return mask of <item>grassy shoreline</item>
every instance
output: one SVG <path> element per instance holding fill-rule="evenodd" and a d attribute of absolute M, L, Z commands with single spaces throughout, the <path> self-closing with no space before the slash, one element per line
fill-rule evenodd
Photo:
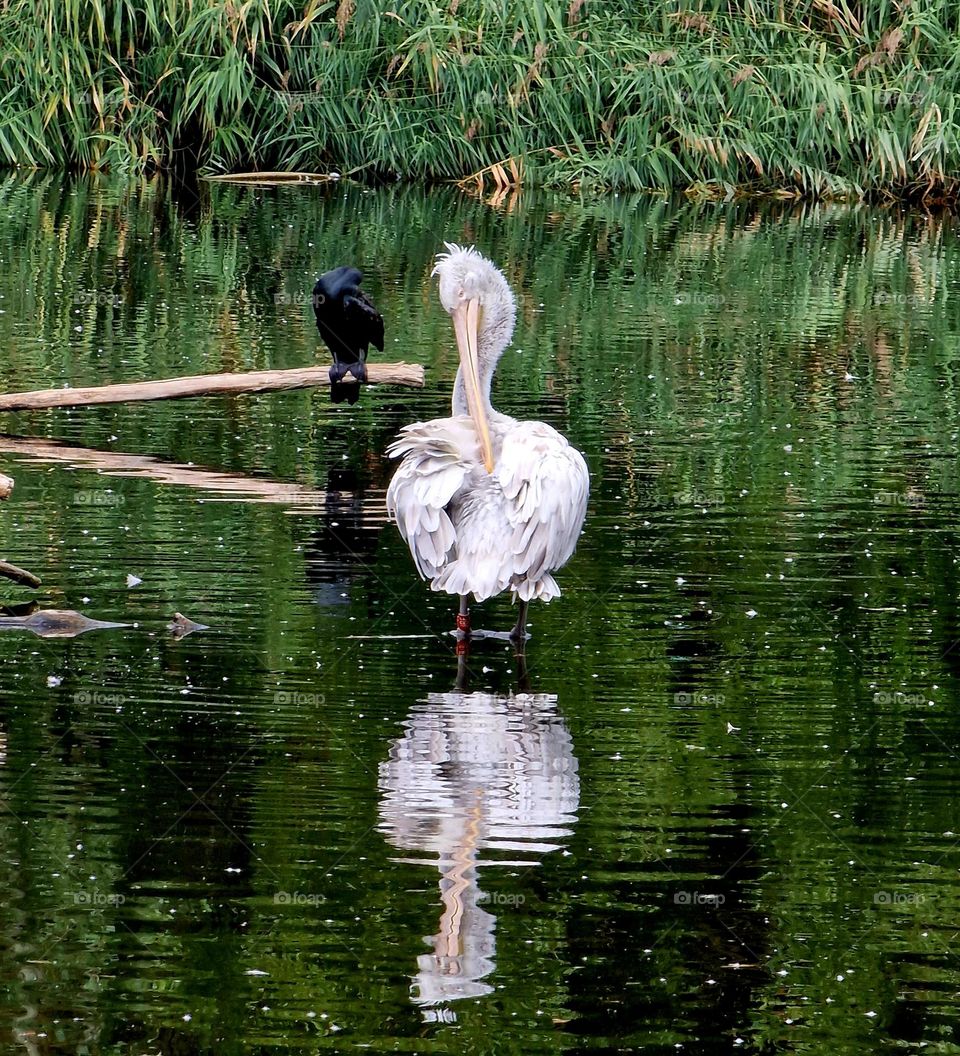
<path fill-rule="evenodd" d="M 683 190 L 714 196 L 753 193 L 815 198 L 890 199 L 955 202 L 960 194 L 960 6 L 941 0 L 915 6 L 883 0 L 704 0 L 690 3 L 581 0 L 448 0 L 444 3 L 295 0 L 140 0 L 1 0 L 0 5 L 0 166 L 127 170 L 176 167 L 219 173 L 248 169 L 333 171 L 363 179 L 458 180 L 483 191 L 526 183 L 600 190 Z"/>

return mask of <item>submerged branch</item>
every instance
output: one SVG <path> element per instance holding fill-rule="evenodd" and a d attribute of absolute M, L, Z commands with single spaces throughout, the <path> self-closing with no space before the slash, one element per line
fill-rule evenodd
<path fill-rule="evenodd" d="M 293 483 L 221 472 L 161 461 L 149 456 L 76 447 L 40 439 L 0 436 L 0 451 L 23 459 L 31 459 L 47 463 L 59 463 L 86 470 L 94 470 L 108 476 L 145 477 L 162 483 L 206 490 L 212 499 L 283 504 L 301 511 L 317 511 L 325 506 L 327 495 L 325 491 Z"/>

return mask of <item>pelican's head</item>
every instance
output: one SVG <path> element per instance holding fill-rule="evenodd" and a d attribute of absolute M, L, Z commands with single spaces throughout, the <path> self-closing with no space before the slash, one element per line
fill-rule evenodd
<path fill-rule="evenodd" d="M 502 272 L 473 248 L 445 243 L 447 252 L 439 255 L 433 274 L 439 277 L 440 302 L 453 319 L 461 366 L 460 376 L 462 380 L 468 412 L 477 429 L 486 468 L 491 473 L 494 464 L 487 417 L 490 381 L 497 362 L 512 337 L 516 313 L 516 304 L 511 290 Z"/>

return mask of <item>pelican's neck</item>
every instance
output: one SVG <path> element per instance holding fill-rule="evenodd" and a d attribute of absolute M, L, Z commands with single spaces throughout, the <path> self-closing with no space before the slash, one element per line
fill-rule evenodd
<path fill-rule="evenodd" d="M 490 396 L 492 380 L 501 357 L 511 341 L 514 328 L 516 307 L 512 294 L 503 280 L 503 295 L 490 306 L 484 309 L 483 320 L 477 336 L 477 353 L 478 377 L 481 399 L 488 418 L 493 421 L 505 417 L 493 408 Z M 462 365 L 457 371 L 452 394 L 452 412 L 454 416 L 469 415 Z"/>
<path fill-rule="evenodd" d="M 483 405 L 485 411 L 488 418 L 495 417 L 497 413 L 492 406 L 490 394 L 492 378 L 496 368 L 496 360 L 487 362 L 481 358 L 481 368 L 478 374 Z M 452 416 L 468 416 L 469 412 L 462 366 L 457 371 L 452 394 Z"/>

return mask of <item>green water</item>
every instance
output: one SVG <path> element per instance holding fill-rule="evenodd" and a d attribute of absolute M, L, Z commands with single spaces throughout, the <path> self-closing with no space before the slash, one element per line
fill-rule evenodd
<path fill-rule="evenodd" d="M 0 468 L 17 479 L 13 498 L 0 505 L 0 556 L 42 577 L 37 593 L 0 580 L 3 604 L 38 603 L 130 625 L 64 639 L 0 631 L 0 1048 L 33 1053 L 554 1052 L 960 1052 L 960 749 L 958 612 L 960 369 L 960 256 L 954 218 L 835 207 L 666 204 L 652 199 L 474 201 L 447 190 L 200 188 L 10 177 L 0 184 L 0 389 L 21 389 L 307 364 L 321 356 L 306 297 L 320 269 L 357 262 L 388 324 L 386 357 L 427 365 L 425 390 L 368 388 L 355 408 L 309 392 L 3 415 Z M 585 533 L 551 606 L 534 608 L 525 675 L 505 642 L 479 642 L 468 660 L 472 693 L 456 693 L 451 599 L 427 591 L 383 509 L 389 440 L 404 423 L 445 413 L 456 362 L 451 329 L 428 278 L 443 239 L 475 242 L 503 265 L 521 300 L 515 351 L 504 357 L 493 399 L 503 411 L 554 423 L 586 454 L 594 485 Z M 509 628 L 511 608 L 505 598 L 483 606 L 480 625 Z M 179 639 L 167 627 L 176 611 L 210 628 Z"/>

